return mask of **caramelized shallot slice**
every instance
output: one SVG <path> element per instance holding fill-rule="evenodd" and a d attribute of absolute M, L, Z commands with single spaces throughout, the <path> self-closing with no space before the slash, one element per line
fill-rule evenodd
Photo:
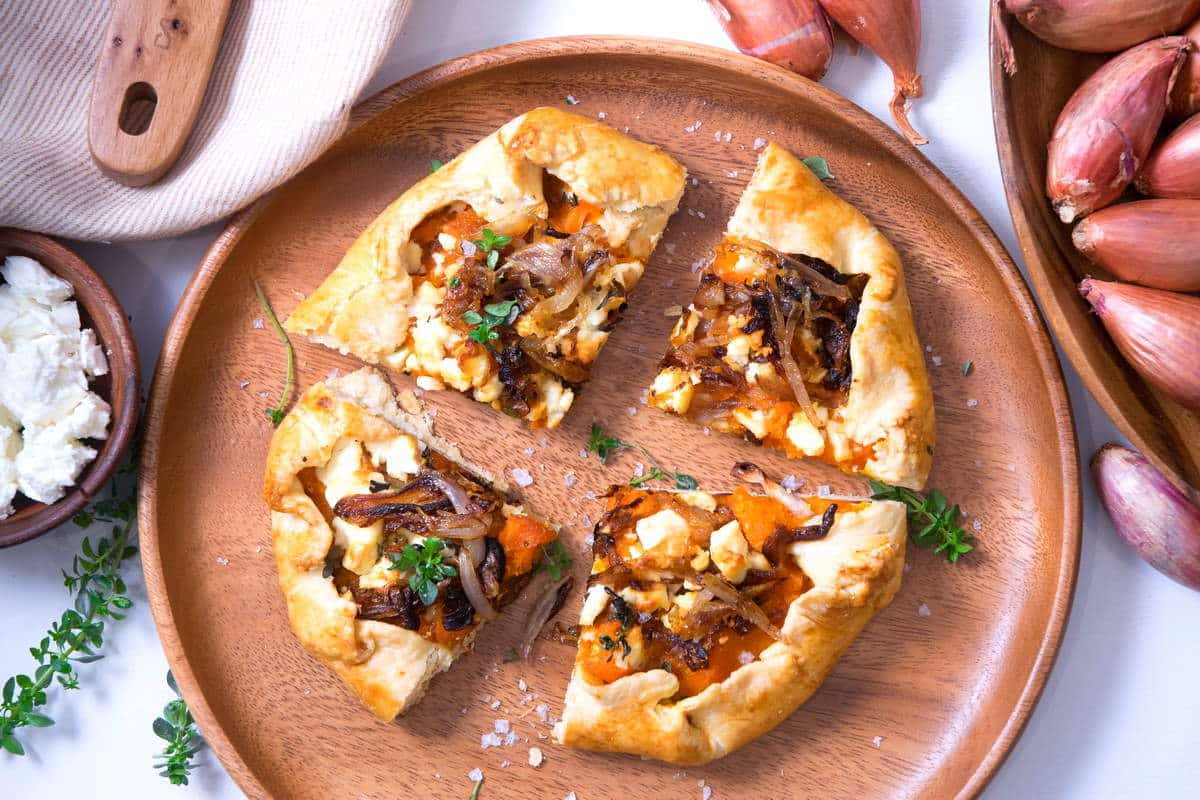
<path fill-rule="evenodd" d="M 518 652 L 523 660 L 529 660 L 534 644 L 541 630 L 561 609 L 574 586 L 574 577 L 568 575 L 556 583 L 551 583 L 543 594 L 539 596 L 531 611 Z"/>
<path fill-rule="evenodd" d="M 767 478 L 761 468 L 751 462 L 737 462 L 731 471 L 733 478 L 749 483 L 759 485 L 766 495 L 774 499 L 782 504 L 795 515 L 806 518 L 812 513 L 811 509 L 803 499 L 787 490 L 781 485 Z"/>
<path fill-rule="evenodd" d="M 797 401 L 814 427 L 819 427 L 819 421 L 798 366 L 793 356 L 792 347 L 799 316 L 798 311 L 794 310 L 785 324 L 778 298 L 768 288 L 767 293 L 769 303 L 772 333 L 776 343 L 779 359 L 789 385 Z"/>
<path fill-rule="evenodd" d="M 463 547 L 458 550 L 457 559 L 457 565 L 460 579 L 467 598 L 474 610 L 485 620 L 495 620 L 499 614 L 487 599 L 470 552 L 468 548 Z"/>
<path fill-rule="evenodd" d="M 737 588 L 720 577 L 712 573 L 697 573 L 691 579 L 704 589 L 710 592 L 717 598 L 727 603 L 741 616 L 762 630 L 777 641 L 784 641 L 783 633 L 768 618 L 764 610 L 752 600 L 742 595 Z"/>

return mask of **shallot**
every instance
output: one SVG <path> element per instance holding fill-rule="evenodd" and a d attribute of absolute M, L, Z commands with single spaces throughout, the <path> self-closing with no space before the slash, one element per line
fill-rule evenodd
<path fill-rule="evenodd" d="M 928 139 L 920 135 L 911 124 L 907 115 L 908 102 L 923 95 L 922 77 L 917 71 L 921 34 L 921 13 L 919 0 L 819 0 L 825 12 L 852 37 L 880 57 L 893 72 L 895 91 L 889 107 L 897 126 L 913 145 L 928 144 Z"/>
<path fill-rule="evenodd" d="M 722 26 L 741 52 L 773 63 L 814 80 L 820 80 L 828 69 L 833 50 L 833 34 L 825 14 L 816 0 L 709 0 L 709 4 Z"/>
<path fill-rule="evenodd" d="M 1171 87 L 1190 45 L 1184 37 L 1167 37 L 1139 45 L 1105 64 L 1075 92 L 1059 116 L 1049 146 L 1046 182 L 1046 191 L 1062 221 L 1069 223 L 1111 203 L 1127 188 L 1148 155 L 1162 121 Z"/>
<path fill-rule="evenodd" d="M 1200 0 L 993 0 L 993 19 L 997 26 L 996 33 L 1009 74 L 1014 74 L 1016 67 L 1000 17 L 1000 11 L 1006 11 L 1040 39 L 1055 46 L 1080 52 L 1101 53 L 1117 52 L 1146 41 L 1181 29 L 1200 14 Z"/>
<path fill-rule="evenodd" d="M 1081 221 L 1072 233 L 1075 246 L 1091 260 L 1121 279 L 1153 288 L 1186 292 L 1200 290 L 1200 200 L 1145 200 L 1112 206 L 1097 212 Z"/>
<path fill-rule="evenodd" d="M 1091 468 L 1101 500 L 1121 537 L 1137 551 L 1138 555 L 1163 574 L 1190 588 L 1200 590 L 1200 508 L 1142 456 L 1126 448 L 1111 443 L 1102 447 L 1092 459 Z"/>
<path fill-rule="evenodd" d="M 1152 152 L 1135 181 L 1138 190 L 1148 196 L 1160 198 L 1187 198 L 1200 199 L 1200 116 L 1193 116 L 1164 139 Z"/>
<path fill-rule="evenodd" d="M 1151 384 L 1189 409 L 1200 412 L 1200 361 L 1197 357 L 1197 346 L 1200 341 L 1200 298 L 1171 292 L 1086 278 L 1081 283 L 1079 289 L 1104 324 L 1115 344 L 1132 366 Z"/>
<path fill-rule="evenodd" d="M 1183 35 L 1192 43 L 1192 49 L 1185 61 L 1172 92 L 1168 110 L 1169 117 L 1173 120 L 1183 119 L 1200 111 L 1200 20 L 1186 30 Z"/>

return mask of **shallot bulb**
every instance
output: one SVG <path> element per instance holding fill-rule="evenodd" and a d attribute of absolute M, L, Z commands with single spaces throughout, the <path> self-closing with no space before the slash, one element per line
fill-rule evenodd
<path fill-rule="evenodd" d="M 709 0 L 709 4 L 722 26 L 741 52 L 773 63 L 814 80 L 819 80 L 826 74 L 833 52 L 833 36 L 828 20 L 816 0 Z"/>
<path fill-rule="evenodd" d="M 909 100 L 923 96 L 923 78 L 917 71 L 921 34 L 921 13 L 919 0 L 820 0 L 821 5 L 829 16 L 857 41 L 872 51 L 886 63 L 893 73 L 895 89 L 890 108 L 897 126 L 913 145 L 928 144 L 928 139 L 920 135 L 911 124 L 907 115 Z"/>
<path fill-rule="evenodd" d="M 1081 282 L 1079 290 L 1092 306 L 1122 354 L 1146 381 L 1191 410 L 1200 412 L 1200 359 L 1196 356 L 1200 341 L 1200 298 L 1171 292 L 1086 278 Z"/>
<path fill-rule="evenodd" d="M 1079 52 L 1100 53 L 1117 52 L 1154 38 L 1178 31 L 1200 14 L 1200 0 L 993 0 L 993 22 L 999 25 L 996 31 L 1009 75 L 1017 69 L 1012 57 L 1007 35 L 1000 21 L 1000 12 L 1005 10 L 1039 38 L 1055 46 Z"/>
<path fill-rule="evenodd" d="M 1179 120 L 1200 112 L 1200 20 L 1186 30 L 1183 35 L 1192 43 L 1192 49 L 1185 61 L 1172 92 L 1168 112 L 1169 117 L 1174 120 Z"/>
<path fill-rule="evenodd" d="M 1092 214 L 1077 225 L 1073 233 L 1074 245 L 1091 260 L 1120 279 L 1159 289 L 1188 292 L 1200 290 L 1200 200 L 1145 200 L 1112 206 Z"/>
<path fill-rule="evenodd" d="M 1160 198 L 1183 198 L 1200 199 L 1200 114 L 1185 122 L 1162 141 L 1152 152 L 1135 181 L 1138 190 L 1148 196 Z"/>
<path fill-rule="evenodd" d="M 1111 443 L 1102 447 L 1092 459 L 1091 470 L 1102 502 L 1121 537 L 1137 551 L 1138 555 L 1163 574 L 1192 589 L 1200 590 L 1200 508 L 1142 456 L 1126 448 Z"/>
<path fill-rule="evenodd" d="M 1183 37 L 1168 37 L 1141 44 L 1106 63 L 1075 92 L 1059 116 L 1049 144 L 1046 191 L 1062 221 L 1068 223 L 1110 204 L 1124 192 L 1149 154 L 1164 115 L 1171 87 L 1191 43 Z"/>

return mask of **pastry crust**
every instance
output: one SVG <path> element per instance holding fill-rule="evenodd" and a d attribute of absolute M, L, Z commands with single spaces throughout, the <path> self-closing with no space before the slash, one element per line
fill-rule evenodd
<path fill-rule="evenodd" d="M 850 471 L 860 472 L 890 483 L 920 489 L 928 478 L 936 436 L 932 396 L 921 348 L 915 332 L 900 259 L 893 247 L 862 213 L 830 191 L 801 160 L 771 142 L 762 152 L 755 171 L 727 227 L 726 240 L 760 242 L 777 252 L 818 258 L 844 275 L 868 275 L 850 341 L 851 382 L 843 404 L 822 420 L 823 450 L 819 436 L 813 451 L 785 443 L 790 455 L 816 454 Z M 699 381 L 698 377 L 664 364 L 650 395 L 649 404 L 686 415 L 690 405 L 690 385 Z M 680 319 L 672 339 L 686 333 L 695 304 Z M 763 431 L 737 422 L 733 426 L 762 439 Z M 815 434 L 799 411 L 791 420 Z"/>
<path fill-rule="evenodd" d="M 433 436 L 425 419 L 400 410 L 388 384 L 376 371 L 366 368 L 311 386 L 284 419 L 271 440 L 264 478 L 264 498 L 269 506 L 276 563 L 293 630 L 306 649 L 339 675 L 377 716 L 391 720 L 420 699 L 432 677 L 448 669 L 456 657 L 470 647 L 478 626 L 473 624 L 462 636 L 442 643 L 395 624 L 361 617 L 352 591 L 339 591 L 328 571 L 332 566 L 355 573 L 364 586 L 370 580 L 377 587 L 395 586 L 399 577 L 380 556 L 383 522 L 359 528 L 338 517 L 329 522 L 302 482 L 301 472 L 316 469 L 331 507 L 342 496 L 371 491 L 369 484 L 374 478 L 409 478 L 421 471 L 421 447 L 431 445 L 452 462 L 463 463 L 456 449 Z M 507 488 L 480 468 L 462 465 L 503 493 Z M 331 566 L 328 559 L 335 545 L 345 551 L 340 563 Z M 504 506 L 505 517 L 524 514 L 520 506 Z"/>
<path fill-rule="evenodd" d="M 583 664 L 577 663 L 568 687 L 562 721 L 555 727 L 556 738 L 563 744 L 584 749 L 630 753 L 679 764 L 703 764 L 722 757 L 774 728 L 813 694 L 866 623 L 895 597 L 901 581 L 905 547 L 905 509 L 897 502 L 856 503 L 853 510 L 838 513 L 825 539 L 788 544 L 789 554 L 812 583 L 810 587 L 790 602 L 781 629 L 785 641 L 774 641 L 752 660 L 744 661 L 723 680 L 711 684 L 698 693 L 673 700 L 682 685 L 674 673 L 661 668 L 635 672 L 605 684 L 587 678 Z"/>
<path fill-rule="evenodd" d="M 520 336 L 536 338 L 555 356 L 562 355 L 583 371 L 592 363 L 622 311 L 624 295 L 635 286 L 683 191 L 686 173 L 681 165 L 654 146 L 638 142 L 598 122 L 554 108 L 537 108 L 516 118 L 410 188 L 379 215 L 350 248 L 332 274 L 287 318 L 286 329 L 371 363 L 414 374 L 472 394 L 474 398 L 523 417 L 534 427 L 555 427 L 571 405 L 578 383 L 543 369 L 537 373 L 527 406 L 504 408 L 505 390 L 494 361 L 456 320 L 439 318 L 437 310 L 447 299 L 447 286 L 464 243 L 474 256 L 470 235 L 446 238 L 447 248 L 435 265 L 425 261 L 413 235 L 430 216 L 451 208 L 467 208 L 498 235 L 534 238 L 547 222 L 554 199 L 544 196 L 544 175 L 551 175 L 568 187 L 575 204 L 588 203 L 605 247 L 614 257 L 590 274 L 577 301 L 547 325 L 525 315 L 509 321 Z"/>

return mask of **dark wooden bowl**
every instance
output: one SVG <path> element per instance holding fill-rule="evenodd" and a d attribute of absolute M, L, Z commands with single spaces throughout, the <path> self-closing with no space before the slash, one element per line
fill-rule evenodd
<path fill-rule="evenodd" d="M 1075 53 L 1042 42 L 1012 18 L 1005 18 L 1018 68 L 1016 74 L 1008 77 L 1000 65 L 999 44 L 994 26 L 991 44 L 991 86 L 995 129 L 1001 167 L 1009 208 L 1029 275 L 1045 315 L 1063 351 L 1098 404 L 1133 445 L 1180 487 L 1200 496 L 1200 417 L 1152 387 L 1127 363 L 1084 298 L 1077 291 L 1078 282 L 1088 274 L 1109 277 L 1074 248 L 1071 239 L 1072 226 L 1062 223 L 1054 213 L 1044 190 L 1048 143 L 1059 113 L 1077 87 L 1111 56 Z"/>
<path fill-rule="evenodd" d="M 87 505 L 105 486 L 129 445 L 138 420 L 140 384 L 140 368 L 136 345 L 123 309 L 104 280 L 75 253 L 50 238 L 21 230 L 0 228 L 0 260 L 10 255 L 22 255 L 34 258 L 46 268 L 73 285 L 82 325 L 94 329 L 109 361 L 109 374 L 94 380 L 90 387 L 110 404 L 112 412 L 108 439 L 91 443 L 98 448 L 97 458 L 84 469 L 76 486 L 56 503 L 48 505 L 27 500 L 18 494 L 15 513 L 0 522 L 0 547 L 11 546 L 31 539 L 61 524 Z"/>

